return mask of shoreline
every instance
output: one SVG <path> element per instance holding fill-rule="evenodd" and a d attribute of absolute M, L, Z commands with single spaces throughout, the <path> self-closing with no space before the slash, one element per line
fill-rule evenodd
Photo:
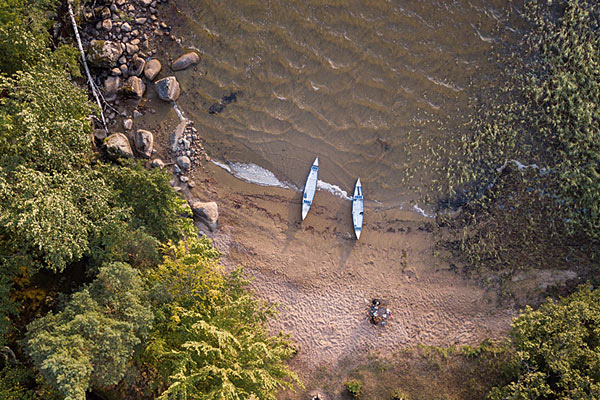
<path fill-rule="evenodd" d="M 279 304 L 279 316 L 270 325 L 273 333 L 286 332 L 298 347 L 298 352 L 289 364 L 307 383 L 320 367 L 334 368 L 340 362 L 369 353 L 393 354 L 404 348 L 420 344 L 444 346 L 480 343 L 483 339 L 505 336 L 516 313 L 512 308 L 497 306 L 497 295 L 452 272 L 450 266 L 434 254 L 435 237 L 427 226 L 430 220 L 423 211 L 365 205 L 365 221 L 360 241 L 354 240 L 349 201 L 323 190 L 319 190 L 307 219 L 301 223 L 301 193 L 292 189 L 258 185 L 241 180 L 214 164 L 206 154 L 200 153 L 186 173 L 173 173 L 172 187 L 184 195 L 188 203 L 216 201 L 218 205 L 218 228 L 212 231 L 208 225 L 197 221 L 197 226 L 210 237 L 223 254 L 222 262 L 228 270 L 243 264 L 246 276 L 253 278 L 251 286 L 256 296 L 271 304 Z M 131 114 L 133 129 L 125 129 L 129 142 L 138 128 L 153 132 L 153 151 L 147 165 L 157 158 L 167 167 L 176 162 L 176 155 L 169 150 L 170 136 L 181 119 L 172 104 L 159 99 L 151 80 L 143 97 L 135 102 L 128 100 L 117 104 L 125 115 L 114 117 L 111 132 L 122 131 L 120 124 Z M 173 75 L 182 83 L 182 97 L 187 96 L 185 83 L 203 76 L 198 66 L 175 72 L 170 69 L 170 61 L 186 51 L 174 33 L 165 44 L 163 35 L 149 36 L 156 50 L 152 56 L 165 64 L 158 78 Z M 367 320 L 368 305 L 373 297 L 388 300 L 392 316 L 385 327 L 371 325 Z M 176 12 L 168 3 L 159 9 L 160 19 L 175 27 Z M 193 145 L 201 149 L 202 131 Z M 183 113 L 193 127 L 193 116 Z"/>

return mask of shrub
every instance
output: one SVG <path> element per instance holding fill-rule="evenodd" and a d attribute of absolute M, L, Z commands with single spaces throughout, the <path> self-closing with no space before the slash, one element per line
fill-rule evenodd
<path fill-rule="evenodd" d="M 347 391 L 352 397 L 357 399 L 360 398 L 362 390 L 362 385 L 361 381 L 355 379 L 355 380 L 346 381 L 344 385 Z"/>

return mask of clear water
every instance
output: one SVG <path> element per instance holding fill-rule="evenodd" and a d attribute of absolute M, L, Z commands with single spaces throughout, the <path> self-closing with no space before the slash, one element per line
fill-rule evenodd
<path fill-rule="evenodd" d="M 319 156 L 321 186 L 336 186 L 340 192 L 352 193 L 355 178 L 360 177 L 367 198 L 385 205 L 414 209 L 414 202 L 419 202 L 417 212 L 430 213 L 437 198 L 443 195 L 436 167 L 444 165 L 458 143 L 462 123 L 468 118 L 469 104 L 484 86 L 493 86 L 496 66 L 488 59 L 493 44 L 505 39 L 509 26 L 507 18 L 509 7 L 506 0 L 404 1 L 291 0 L 287 1 L 217 0 L 178 0 L 175 4 L 179 14 L 175 32 L 184 36 L 184 47 L 197 49 L 202 56 L 198 71 L 180 76 L 184 93 L 179 104 L 194 121 L 212 157 L 270 181 L 301 189 L 314 157 Z M 431 201 L 423 204 L 423 192 Z M 226 97 L 234 92 L 236 99 Z"/>

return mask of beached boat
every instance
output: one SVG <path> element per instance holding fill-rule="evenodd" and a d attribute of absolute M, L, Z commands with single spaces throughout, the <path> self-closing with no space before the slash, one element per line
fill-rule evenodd
<path fill-rule="evenodd" d="M 303 221 L 306 217 L 312 204 L 316 190 L 317 183 L 318 177 L 318 156 L 314 161 L 310 171 L 307 177 L 305 185 L 303 194 L 302 211 L 302 219 Z"/>
<path fill-rule="evenodd" d="M 364 202 L 362 188 L 359 177 L 355 185 L 353 198 L 352 211 L 353 224 L 355 233 L 357 239 L 359 239 L 361 234 L 363 222 L 364 208 Z"/>

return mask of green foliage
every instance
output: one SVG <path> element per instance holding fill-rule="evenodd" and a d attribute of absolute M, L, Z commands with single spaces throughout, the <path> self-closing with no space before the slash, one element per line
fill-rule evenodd
<path fill-rule="evenodd" d="M 15 365 L 11 366 L 6 366 L 0 370 L 0 398 L 4 400 L 35 400 L 39 399 L 50 400 L 60 400 L 59 395 L 51 388 L 44 384 L 42 380 L 36 378 L 32 370 L 20 365 Z"/>
<path fill-rule="evenodd" d="M 43 377 L 69 400 L 85 400 L 85 393 L 90 386 L 105 387 L 117 384 L 123 377 L 135 348 L 148 333 L 153 317 L 150 308 L 143 303 L 145 294 L 143 283 L 137 272 L 125 263 L 113 263 L 101 268 L 97 277 L 89 286 L 74 294 L 63 310 L 55 314 L 51 313 L 29 324 L 25 342 L 26 350 Z"/>
<path fill-rule="evenodd" d="M 178 195 L 169 185 L 169 177 L 165 172 L 159 169 L 146 170 L 141 163 L 132 162 L 126 164 L 118 169 L 108 165 L 101 165 L 100 168 L 116 195 L 120 206 L 130 208 L 132 217 L 131 224 L 134 228 L 143 227 L 161 242 L 181 239 L 195 234 L 193 220 L 184 216 L 191 215 L 191 211 L 185 200 Z"/>
<path fill-rule="evenodd" d="M 294 351 L 283 336 L 268 336 L 266 325 L 267 318 L 272 315 L 272 310 L 253 298 L 238 270 L 227 277 L 221 276 L 217 264 L 218 254 L 206 239 L 167 246 L 165 261 L 149 279 L 155 290 L 156 313 L 155 326 L 144 352 L 143 359 L 150 368 L 157 371 L 160 399 L 275 399 L 278 388 L 291 388 L 300 380 L 285 366 L 285 360 L 292 356 Z"/>
<path fill-rule="evenodd" d="M 41 62 L 25 72 L 20 71 L 9 77 L 0 77 L 0 89 L 5 95 L 0 98 L 0 150 L 2 154 L 2 167 L 13 169 L 17 164 L 43 172 L 58 171 L 62 172 L 75 168 L 79 168 L 88 163 L 92 154 L 89 135 L 91 128 L 89 117 L 93 108 L 87 100 L 87 94 L 71 82 L 68 75 L 62 70 L 51 64 Z"/>
<path fill-rule="evenodd" d="M 47 47 L 49 40 L 47 32 L 48 17 L 53 13 L 56 4 L 55 0 L 0 0 L 0 74 L 12 75 L 17 71 L 21 71 L 34 64 L 49 51 Z"/>
<path fill-rule="evenodd" d="M 600 394 L 600 290 L 593 290 L 588 286 L 583 286 L 576 293 L 556 303 L 550 299 L 537 310 L 533 310 L 529 307 L 513 322 L 511 332 L 512 343 L 516 350 L 516 356 L 520 366 L 518 373 L 508 385 L 491 390 L 489 400 L 512 399 L 551 399 L 562 398 L 577 399 L 598 398 Z"/>
<path fill-rule="evenodd" d="M 14 368 L 6 366 L 0 371 L 0 398 L 8 400 L 31 400 L 35 399 L 35 393 L 29 390 L 24 383 L 31 378 L 29 371 L 23 368 Z"/>
<path fill-rule="evenodd" d="M 530 28 L 517 48 L 498 54 L 498 62 L 506 66 L 499 91 L 490 95 L 490 102 L 477 104 L 477 117 L 472 120 L 463 139 L 464 157 L 469 163 L 458 163 L 450 169 L 457 172 L 453 178 L 453 185 L 466 199 L 471 199 L 456 222 L 464 227 L 461 237 L 454 244 L 455 249 L 466 253 L 469 264 L 488 266 L 496 270 L 559 267 L 576 257 L 591 262 L 599 256 L 600 224 L 600 38 L 600 9 L 594 0 L 565 0 L 551 2 L 527 1 L 524 14 Z"/>
<path fill-rule="evenodd" d="M 362 390 L 362 384 L 359 380 L 353 379 L 355 380 L 350 380 L 346 382 L 345 382 L 344 386 L 350 395 L 354 398 L 360 398 Z"/>

